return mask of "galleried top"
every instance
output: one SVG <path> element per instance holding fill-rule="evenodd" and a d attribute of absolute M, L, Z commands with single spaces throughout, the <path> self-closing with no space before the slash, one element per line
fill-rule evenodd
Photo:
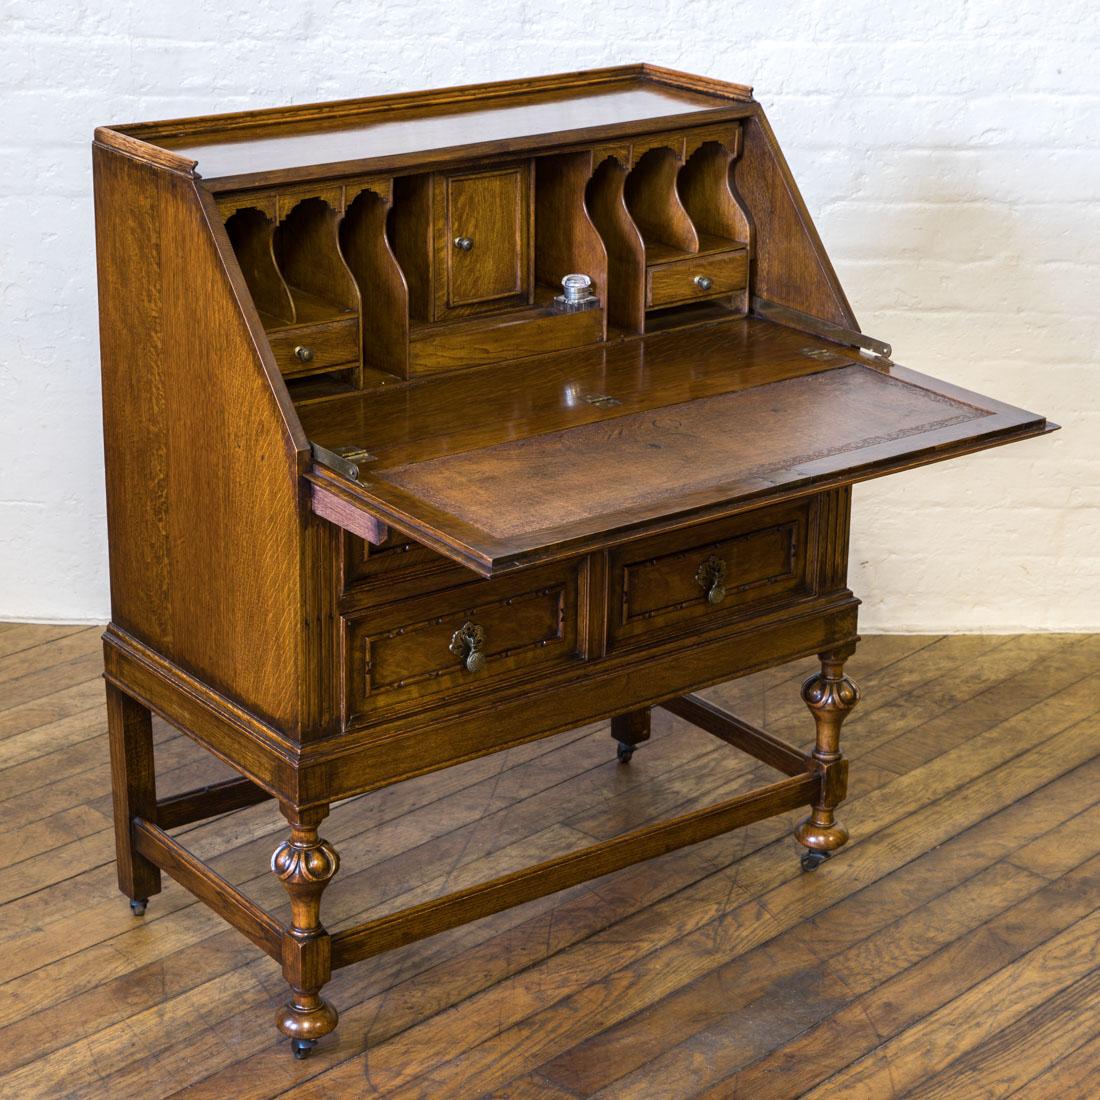
<path fill-rule="evenodd" d="M 645 64 L 568 74 L 335 102 L 113 127 L 116 132 L 159 146 L 209 181 L 242 182 L 245 177 L 265 178 L 276 172 L 287 179 L 304 169 L 385 171 L 429 159 L 445 161 L 507 142 L 511 151 L 567 145 L 594 135 L 627 136 L 653 129 L 740 117 L 751 98 L 750 87 L 693 77 Z"/>

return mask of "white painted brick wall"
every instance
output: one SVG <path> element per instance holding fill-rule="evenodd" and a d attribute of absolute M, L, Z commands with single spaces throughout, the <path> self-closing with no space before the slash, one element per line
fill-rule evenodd
<path fill-rule="evenodd" d="M 89 142 L 94 125 L 520 76 L 642 59 L 756 85 L 865 330 L 890 340 L 904 364 L 1043 412 L 1065 426 L 1059 435 L 857 487 L 852 571 L 865 630 L 1100 630 L 1100 265 L 1100 75 L 1100 10 L 1094 0 L 859 0 L 855 2 L 611 0 L 568 5 L 333 1 L 295 3 L 134 0 L 124 3 L 0 0 L 4 64 L 0 68 L 0 477 L 0 618 L 102 620 L 108 608 L 100 430 Z"/>

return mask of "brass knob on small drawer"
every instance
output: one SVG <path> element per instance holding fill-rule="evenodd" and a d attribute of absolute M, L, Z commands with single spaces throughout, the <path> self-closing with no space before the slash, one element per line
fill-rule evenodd
<path fill-rule="evenodd" d="M 703 275 L 696 275 L 693 280 L 694 284 L 702 290 L 706 291 L 710 290 L 713 285 L 713 281 L 709 276 Z"/>
<path fill-rule="evenodd" d="M 486 659 L 484 651 L 485 639 L 485 632 L 482 626 L 468 621 L 452 635 L 449 649 L 454 655 L 462 659 L 465 667 L 469 672 L 476 673 L 484 670 Z"/>
<path fill-rule="evenodd" d="M 294 347 L 294 355 L 300 362 L 307 363 L 311 362 L 314 357 L 314 352 L 311 347 L 303 345 L 299 345 Z"/>
<path fill-rule="evenodd" d="M 471 237 L 459 236 L 454 239 L 454 246 L 462 251 L 469 252 L 473 247 L 474 243 Z"/>
<path fill-rule="evenodd" d="M 714 555 L 704 561 L 698 568 L 695 575 L 695 581 L 704 591 L 707 601 L 712 605 L 718 605 L 723 601 L 726 595 L 725 583 L 727 574 L 727 567 L 724 561 Z"/>

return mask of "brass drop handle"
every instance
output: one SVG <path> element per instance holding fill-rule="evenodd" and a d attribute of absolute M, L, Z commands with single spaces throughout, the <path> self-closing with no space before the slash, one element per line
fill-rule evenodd
<path fill-rule="evenodd" d="M 314 357 L 314 352 L 311 347 L 303 345 L 299 345 L 294 347 L 294 355 L 300 362 L 307 363 L 311 362 Z"/>
<path fill-rule="evenodd" d="M 473 247 L 474 243 L 471 237 L 464 236 L 459 236 L 454 239 L 454 246 L 463 252 L 469 252 Z"/>
<path fill-rule="evenodd" d="M 713 285 L 713 281 L 709 276 L 703 275 L 696 275 L 693 280 L 694 284 L 702 290 L 706 291 L 710 290 Z"/>
<path fill-rule="evenodd" d="M 704 591 L 707 601 L 712 605 L 718 605 L 723 601 L 726 595 L 725 583 L 727 574 L 727 567 L 725 562 L 716 556 L 710 556 L 698 568 L 695 575 L 695 581 Z"/>
<path fill-rule="evenodd" d="M 471 674 L 484 670 L 486 659 L 484 651 L 485 639 L 485 631 L 480 625 L 467 621 L 452 636 L 449 648 L 454 655 L 462 659 L 465 667 Z"/>

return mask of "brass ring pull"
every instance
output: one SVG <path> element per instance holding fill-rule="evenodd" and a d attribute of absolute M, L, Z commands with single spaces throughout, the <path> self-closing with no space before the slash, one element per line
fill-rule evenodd
<path fill-rule="evenodd" d="M 716 556 L 711 555 L 698 568 L 695 575 L 695 581 L 704 591 L 707 601 L 712 605 L 718 605 L 724 600 L 726 593 L 725 583 L 727 574 L 727 567 L 725 562 Z"/>
<path fill-rule="evenodd" d="M 468 621 L 452 635 L 449 650 L 462 660 L 467 672 L 476 673 L 484 669 L 486 660 L 484 651 L 485 639 L 485 630 L 479 625 Z"/>
<path fill-rule="evenodd" d="M 454 246 L 462 251 L 469 252 L 473 247 L 474 242 L 473 242 L 472 238 L 465 236 L 459 236 L 454 239 Z"/>

